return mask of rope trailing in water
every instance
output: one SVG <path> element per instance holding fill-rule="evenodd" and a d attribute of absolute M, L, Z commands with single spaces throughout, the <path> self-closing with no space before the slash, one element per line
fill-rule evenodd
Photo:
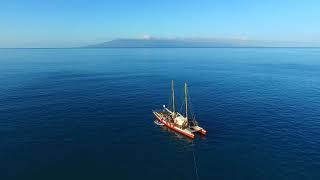
<path fill-rule="evenodd" d="M 195 153 L 195 148 L 193 140 L 192 143 L 193 149 L 192 147 L 193 151 L 192 149 L 194 164 L 196 176 L 196 179 L 199 180 L 198 171 L 196 160 Z"/>

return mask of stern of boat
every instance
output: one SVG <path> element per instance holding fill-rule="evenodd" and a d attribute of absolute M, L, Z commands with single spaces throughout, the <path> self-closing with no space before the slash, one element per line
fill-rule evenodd
<path fill-rule="evenodd" d="M 193 132 L 197 132 L 201 134 L 202 135 L 206 135 L 207 133 L 207 131 L 201 127 L 197 125 L 196 126 L 192 126 L 189 128 L 193 130 Z"/>
<path fill-rule="evenodd" d="M 200 134 L 205 135 L 207 134 L 207 131 L 202 128 L 202 129 L 198 131 Z"/>

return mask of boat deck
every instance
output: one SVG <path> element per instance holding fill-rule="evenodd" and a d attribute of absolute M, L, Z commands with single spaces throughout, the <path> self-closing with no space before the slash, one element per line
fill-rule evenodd
<path fill-rule="evenodd" d="M 164 111 L 156 111 L 157 113 L 161 115 L 164 119 L 162 119 L 168 122 L 173 122 L 173 120 L 170 114 L 170 112 Z M 191 126 L 183 129 L 193 133 L 198 132 L 202 130 L 202 128 L 198 126 Z"/>
<path fill-rule="evenodd" d="M 195 128 L 189 127 L 188 128 L 184 128 L 187 130 L 193 133 L 197 132 L 201 129 L 197 130 L 193 129 Z"/>

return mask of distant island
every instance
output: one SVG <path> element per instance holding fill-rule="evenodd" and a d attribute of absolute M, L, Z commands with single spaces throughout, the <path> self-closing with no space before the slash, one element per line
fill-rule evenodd
<path fill-rule="evenodd" d="M 193 48 L 191 47 L 198 48 L 223 47 L 314 47 L 313 45 L 307 44 L 305 45 L 300 43 L 294 42 L 290 42 L 258 41 L 242 39 L 220 39 L 190 38 L 182 39 L 184 38 L 171 38 L 173 39 L 167 38 L 121 38 L 101 43 L 85 46 L 85 48 Z"/>

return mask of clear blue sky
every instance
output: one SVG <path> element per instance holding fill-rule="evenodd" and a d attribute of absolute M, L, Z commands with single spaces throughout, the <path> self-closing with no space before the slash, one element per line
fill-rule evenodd
<path fill-rule="evenodd" d="M 72 0 L 0 0 L 0 47 L 69 47 L 101 42 L 115 38 L 124 37 L 141 37 L 145 35 L 157 37 L 181 38 L 188 37 L 217 38 L 242 38 L 256 40 L 270 40 L 308 42 L 320 44 L 320 0 L 314 0 L 189 0 Z"/>

